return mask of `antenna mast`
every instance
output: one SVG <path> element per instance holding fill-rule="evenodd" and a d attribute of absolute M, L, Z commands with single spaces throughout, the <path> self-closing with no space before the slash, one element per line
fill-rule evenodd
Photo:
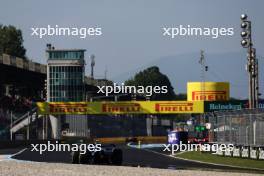
<path fill-rule="evenodd" d="M 90 56 L 91 62 L 91 78 L 94 79 L 94 72 L 95 60 L 95 56 L 93 55 Z"/>
<path fill-rule="evenodd" d="M 107 69 L 107 65 L 105 68 L 104 77 L 105 81 L 107 78 L 107 74 L 108 70 Z"/>
<path fill-rule="evenodd" d="M 201 66 L 201 79 L 202 83 L 201 86 L 202 96 L 202 100 L 205 100 L 204 94 L 205 88 L 205 63 L 204 52 L 202 49 L 200 53 L 200 58 L 199 63 Z"/>
<path fill-rule="evenodd" d="M 206 99 L 204 94 L 205 90 L 205 72 L 208 71 L 208 66 L 206 66 L 205 61 L 204 52 L 202 49 L 200 53 L 200 58 L 199 63 L 201 66 L 201 77 L 202 85 L 201 83 L 202 98 L 201 100 L 205 100 Z"/>

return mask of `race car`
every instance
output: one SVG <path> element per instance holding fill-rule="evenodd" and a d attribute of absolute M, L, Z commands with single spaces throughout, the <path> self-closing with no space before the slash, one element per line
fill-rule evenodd
<path fill-rule="evenodd" d="M 94 152 L 88 151 L 84 154 L 82 154 L 78 151 L 72 152 L 72 163 L 75 164 L 101 164 L 118 165 L 122 165 L 123 159 L 123 154 L 122 150 L 118 148 L 113 144 L 108 144 L 110 145 L 103 145 L 101 146 L 102 150 L 98 151 L 92 151 Z"/>

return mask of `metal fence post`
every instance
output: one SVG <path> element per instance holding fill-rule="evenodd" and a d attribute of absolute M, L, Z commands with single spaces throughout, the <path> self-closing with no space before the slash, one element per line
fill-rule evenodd
<path fill-rule="evenodd" d="M 11 117 L 10 126 L 10 138 L 11 142 L 13 139 L 13 134 L 12 130 L 13 124 L 13 114 L 11 110 L 10 119 Z"/>
<path fill-rule="evenodd" d="M 30 116 L 28 111 L 28 118 L 27 116 L 28 120 L 27 133 L 27 140 L 29 140 L 29 136 L 30 130 L 29 132 L 30 128 L 29 130 L 30 120 Z"/>
<path fill-rule="evenodd" d="M 264 109 L 253 109 L 249 110 L 245 109 L 243 110 L 232 111 L 222 112 L 217 112 L 216 115 L 215 127 L 214 127 L 216 138 L 216 142 L 222 143 L 226 143 L 229 142 L 229 143 L 253 147 L 254 146 L 258 145 L 260 146 L 264 146 Z"/>
<path fill-rule="evenodd" d="M 232 143 L 232 115 L 230 115 L 228 116 L 229 122 L 229 143 Z"/>
<path fill-rule="evenodd" d="M 252 145 L 253 141 L 252 143 L 253 133 L 253 125 L 252 116 L 252 112 L 250 112 L 249 117 L 249 136 L 248 137 L 249 141 L 249 145 Z"/>

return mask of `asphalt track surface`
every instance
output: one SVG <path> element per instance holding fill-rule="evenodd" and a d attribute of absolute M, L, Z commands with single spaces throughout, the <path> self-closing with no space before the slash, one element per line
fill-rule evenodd
<path fill-rule="evenodd" d="M 133 148 L 124 145 L 117 146 L 123 150 L 123 166 L 142 167 L 146 167 L 166 169 L 174 169 L 179 170 L 177 169 L 200 170 L 228 171 L 239 172 L 257 172 L 252 170 L 231 167 L 214 165 L 201 163 L 190 161 L 183 160 L 175 158 L 168 156 L 162 152 L 158 149 L 153 150 L 149 150 Z M 39 154 L 39 152 L 33 151 L 31 149 L 27 149 L 22 152 L 12 157 L 14 159 L 28 161 L 46 162 L 53 163 L 71 163 L 71 156 L 70 152 L 44 152 L 43 154 Z"/>

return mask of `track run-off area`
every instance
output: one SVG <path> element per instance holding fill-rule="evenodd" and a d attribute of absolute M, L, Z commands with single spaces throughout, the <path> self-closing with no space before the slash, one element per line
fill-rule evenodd
<path fill-rule="evenodd" d="M 223 171 L 225 175 L 229 172 L 232 174 L 263 174 L 264 172 L 248 169 L 218 165 L 186 160 L 171 156 L 169 153 L 163 152 L 161 147 L 145 147 L 137 148 L 136 146 L 130 145 L 121 144 L 117 146 L 122 149 L 123 153 L 123 162 L 122 166 L 111 166 L 101 165 L 103 166 L 87 165 L 71 164 L 71 152 L 60 152 L 56 151 L 52 152 L 45 152 L 41 155 L 39 152 L 33 151 L 29 148 L 11 149 L 4 150 L 0 150 L 0 166 L 0 170 L 4 173 L 4 168 L 1 168 L 1 165 L 6 165 L 3 163 L 9 163 L 27 165 L 32 165 L 37 164 L 38 166 L 42 164 L 50 164 L 51 167 L 55 165 L 65 164 L 66 168 L 78 167 L 82 167 L 84 170 L 91 167 L 107 167 L 107 170 L 117 167 L 119 170 L 123 167 L 131 169 L 136 171 L 139 167 L 145 171 L 151 168 L 154 169 L 162 170 L 167 173 L 164 175 L 171 175 L 166 172 L 177 172 L 181 171 L 182 174 L 185 173 L 188 175 L 190 171 L 199 173 L 206 172 L 202 175 L 212 174 L 212 172 L 217 173 L 221 175 Z M 140 175 L 144 175 L 143 173 Z"/>

